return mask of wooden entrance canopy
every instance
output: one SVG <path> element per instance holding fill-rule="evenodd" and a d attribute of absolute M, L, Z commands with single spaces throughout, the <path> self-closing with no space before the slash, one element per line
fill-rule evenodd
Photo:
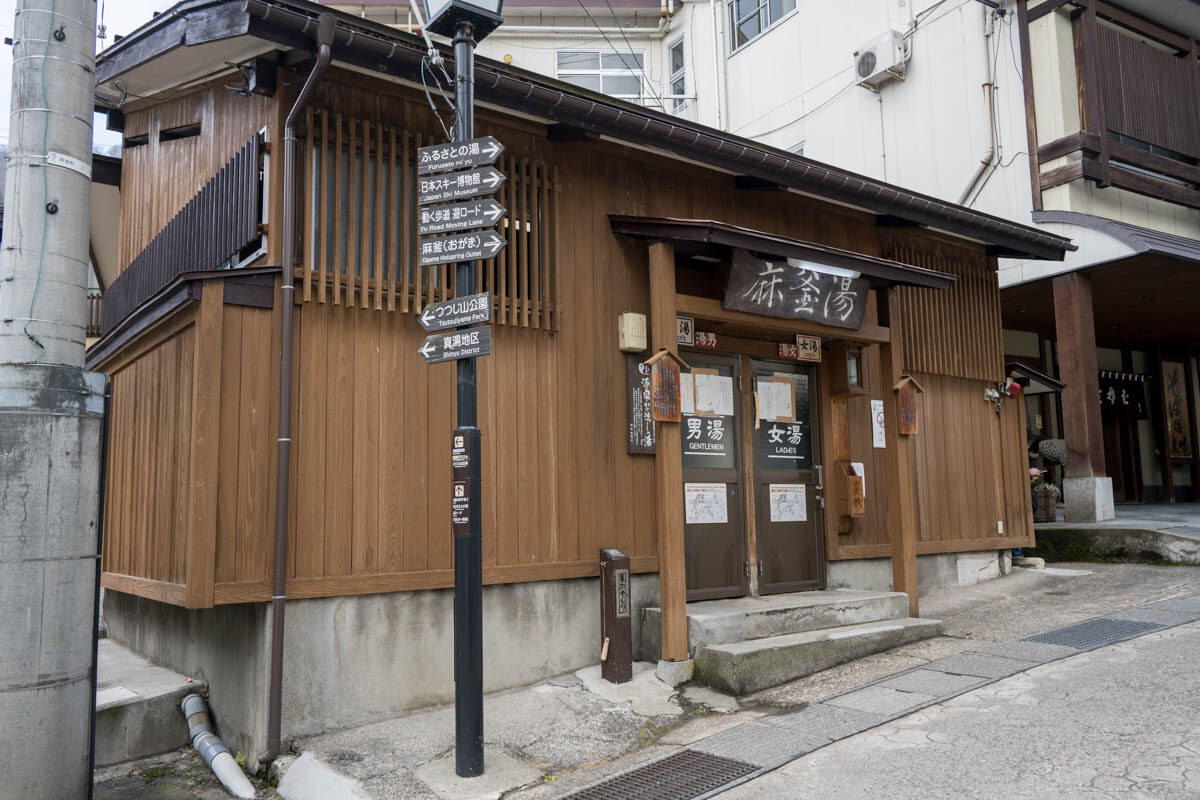
<path fill-rule="evenodd" d="M 859 272 L 877 290 L 899 285 L 948 290 L 958 278 L 953 275 L 884 259 L 715 221 L 620 215 L 609 215 L 611 230 L 616 234 L 655 241 L 672 243 L 678 253 L 728 258 L 731 248 L 744 249 L 779 259 L 796 258 Z"/>

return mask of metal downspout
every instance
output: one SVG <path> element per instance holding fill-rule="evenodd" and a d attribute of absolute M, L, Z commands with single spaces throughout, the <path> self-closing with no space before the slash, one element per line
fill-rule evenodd
<path fill-rule="evenodd" d="M 290 500 L 289 495 L 292 389 L 292 360 L 295 244 L 295 181 L 297 138 L 295 129 L 298 119 L 311 100 L 317 85 L 330 63 L 336 19 L 332 13 L 323 13 L 318 18 L 315 39 L 318 46 L 317 60 L 287 117 L 284 129 L 283 226 L 281 302 L 282 306 L 281 367 L 279 393 L 279 417 L 277 447 L 278 461 L 277 472 L 275 545 L 271 615 L 271 643 L 267 746 L 263 761 L 272 761 L 280 753 L 280 742 L 284 628 L 286 589 L 287 538 Z"/>

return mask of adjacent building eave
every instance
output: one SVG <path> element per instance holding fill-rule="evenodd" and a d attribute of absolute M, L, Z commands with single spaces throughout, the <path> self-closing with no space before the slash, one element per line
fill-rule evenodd
<path fill-rule="evenodd" d="M 905 285 L 948 290 L 957 280 L 956 276 L 905 264 L 715 221 L 617 215 L 609 215 L 610 227 L 615 234 L 650 240 L 693 245 L 698 243 L 719 248 L 738 248 L 780 259 L 794 258 L 860 272 L 875 288 Z"/>

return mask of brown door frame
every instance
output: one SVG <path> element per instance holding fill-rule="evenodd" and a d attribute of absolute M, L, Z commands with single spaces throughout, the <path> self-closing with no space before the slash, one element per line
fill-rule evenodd
<path fill-rule="evenodd" d="M 715 599 L 750 596 L 752 587 L 746 566 L 749 562 L 749 521 L 745 511 L 746 482 L 744 424 L 735 424 L 731 434 L 738 438 L 733 447 L 735 463 L 731 471 L 737 481 L 719 480 L 704 481 L 732 484 L 736 487 L 733 497 L 728 498 L 728 511 L 731 523 L 735 524 L 738 565 L 738 582 L 724 587 L 714 587 L 702 589 L 687 588 L 687 602 Z M 690 348 L 680 348 L 682 358 L 695 368 L 697 361 L 709 361 L 724 362 L 731 370 L 735 383 L 735 420 L 744 421 L 747 416 L 747 406 L 742 395 L 744 357 L 741 353 Z M 697 475 L 698 470 L 683 466 L 680 490 Z M 686 561 L 686 513 L 685 509 L 685 565 Z M 681 421 L 681 438 L 686 435 Z"/>
<path fill-rule="evenodd" d="M 797 472 L 809 474 L 811 482 L 806 484 L 813 490 L 810 513 L 815 517 L 812 522 L 817 560 L 815 580 L 789 581 L 772 584 L 770 590 L 765 589 L 762 572 L 756 571 L 756 594 L 772 594 L 801 591 L 814 591 L 826 588 L 828 565 L 826 546 L 825 514 L 821 500 L 823 496 L 820 467 L 824 471 L 824 454 L 821 446 L 822 440 L 821 390 L 822 372 L 820 363 L 806 363 L 746 355 L 743 359 L 745 374 L 745 391 L 751 398 L 754 390 L 754 368 L 755 364 L 776 366 L 810 375 L 810 435 L 812 443 L 812 469 Z M 760 481 L 758 464 L 754 451 L 753 426 L 754 421 L 748 414 L 746 418 L 745 457 L 744 475 L 750 486 L 746 493 L 750 498 L 747 528 L 754 541 L 754 565 L 762 564 L 758 557 L 758 543 L 757 492 Z"/>

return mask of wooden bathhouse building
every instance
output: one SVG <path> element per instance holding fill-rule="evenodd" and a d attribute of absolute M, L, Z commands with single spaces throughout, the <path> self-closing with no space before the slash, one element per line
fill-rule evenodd
<path fill-rule="evenodd" d="M 915 616 L 919 590 L 1005 566 L 1004 553 L 1033 543 L 1023 403 L 1007 400 L 996 258 L 1062 259 L 1068 240 L 483 58 L 476 63 L 477 133 L 499 139 L 504 250 L 474 267 L 493 308 L 491 355 L 479 358 L 486 688 L 501 689 L 599 662 L 599 548 L 617 548 L 630 558 L 635 654 L 675 662 L 695 655 L 685 621 L 688 602 L 840 588 L 905 591 Z M 451 698 L 451 433 L 455 417 L 454 365 L 423 362 L 421 311 L 454 295 L 448 268 L 417 266 L 417 148 L 445 141 L 449 111 L 438 91 L 423 92 L 421 38 L 298 0 L 186 0 L 112 45 L 98 57 L 97 85 L 124 137 L 118 275 L 105 287 L 102 337 L 89 351 L 89 367 L 112 376 L 103 529 L 104 610 L 111 636 L 152 659 L 208 681 L 212 709 L 229 747 L 259 759 L 285 738 L 347 726 Z M 650 420 L 648 359 L 666 349 L 683 363 L 679 423 Z M 272 653 L 273 620 L 286 608 L 283 651 Z"/>

